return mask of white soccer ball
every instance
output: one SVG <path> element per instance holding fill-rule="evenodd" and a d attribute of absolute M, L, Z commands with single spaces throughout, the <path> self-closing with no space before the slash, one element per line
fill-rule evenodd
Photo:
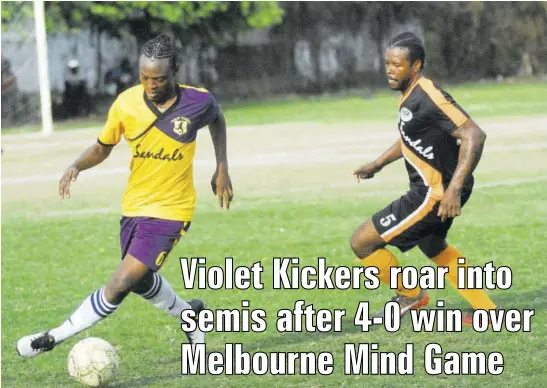
<path fill-rule="evenodd" d="M 93 387 L 99 387 L 109 383 L 115 378 L 119 363 L 117 352 L 113 346 L 108 342 L 102 339 L 94 337 L 90 337 L 82 340 L 75 344 L 68 355 L 68 371 L 70 376 L 78 382 L 86 386 Z"/>

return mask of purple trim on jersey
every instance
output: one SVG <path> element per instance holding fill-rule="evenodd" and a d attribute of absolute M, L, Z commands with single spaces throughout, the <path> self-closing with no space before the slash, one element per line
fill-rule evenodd
<path fill-rule="evenodd" d="M 181 99 L 182 95 L 180 92 L 180 88 L 178 84 L 175 84 L 175 93 L 177 93 L 177 97 L 173 105 L 170 106 L 166 111 L 162 112 L 160 111 L 152 101 L 148 99 L 146 92 L 147 91 L 143 91 L 143 97 L 145 102 L 148 107 L 157 118 L 160 118 L 166 115 L 174 109 L 176 108 L 176 107 L 179 103 Z"/>
<path fill-rule="evenodd" d="M 178 102 L 174 108 L 167 111 L 163 115 L 158 118 L 154 125 L 166 135 L 173 139 L 182 143 L 189 143 L 194 141 L 197 135 L 198 130 L 212 123 L 217 118 L 219 109 L 218 104 L 210 92 L 206 92 L 193 89 L 180 87 Z"/>

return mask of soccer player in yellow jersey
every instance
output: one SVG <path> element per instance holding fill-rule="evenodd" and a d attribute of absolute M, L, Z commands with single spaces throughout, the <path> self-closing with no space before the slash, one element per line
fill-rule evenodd
<path fill-rule="evenodd" d="M 375 161 L 364 165 L 353 172 L 358 180 L 371 178 L 385 166 L 403 157 L 410 180 L 410 191 L 375 214 L 355 231 L 351 239 L 352 249 L 365 266 L 376 266 L 379 270 L 379 280 L 389 285 L 391 267 L 399 265 L 396 256 L 384 247 L 391 244 L 404 252 L 416 246 L 437 265 L 448 267 L 447 278 L 452 285 L 457 286 L 458 258 L 465 256 L 455 247 L 447 243 L 446 238 L 455 216 L 461 215 L 461 208 L 471 196 L 474 180 L 472 174 L 481 157 L 486 135 L 450 95 L 421 74 L 425 59 L 425 49 L 420 39 L 407 31 L 393 38 L 389 44 L 385 57 L 385 67 L 390 89 L 401 92 L 398 126 L 400 138 Z M 419 288 L 413 289 L 404 289 L 400 282 L 394 300 L 400 304 L 402 316 L 410 310 L 426 306 L 429 300 L 427 293 Z M 483 290 L 457 289 L 474 309 L 495 309 L 496 306 Z M 471 315 L 465 314 L 463 324 L 471 324 Z"/>
<path fill-rule="evenodd" d="M 17 344 L 17 351 L 23 357 L 32 357 L 52 349 L 66 339 L 92 326 L 112 313 L 130 292 L 136 293 L 152 304 L 179 319 L 182 311 L 192 309 L 197 313 L 203 309 L 205 303 L 198 299 L 186 301 L 177 296 L 167 281 L 157 273 L 167 256 L 190 226 L 194 211 L 196 197 L 193 180 L 193 161 L 195 152 L 197 131 L 202 127 L 209 126 L 217 160 L 217 167 L 211 182 L 213 191 L 218 197 L 220 207 L 229 208 L 233 195 L 227 160 L 226 145 L 226 125 L 224 117 L 212 94 L 206 90 L 177 84 L 174 78 L 178 68 L 178 59 L 175 45 L 168 36 L 162 35 L 144 44 L 139 60 L 140 84 L 123 92 L 112 105 L 106 123 L 95 144 L 85 151 L 65 172 L 59 183 L 60 198 L 70 197 L 70 185 L 81 171 L 94 167 L 106 159 L 115 145 L 124 137 L 131 147 L 132 155 L 129 181 L 123 198 L 120 238 L 122 261 L 107 284 L 87 297 L 65 322 L 53 329 L 21 338 Z M 205 334 L 198 330 L 186 334 L 191 344 L 205 343 Z"/>

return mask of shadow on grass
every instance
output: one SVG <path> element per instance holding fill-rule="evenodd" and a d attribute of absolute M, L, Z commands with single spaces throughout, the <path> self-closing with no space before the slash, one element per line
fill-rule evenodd
<path fill-rule="evenodd" d="M 547 309 L 547 287 L 544 288 L 523 293 L 515 293 L 510 290 L 505 291 L 505 294 L 496 297 L 495 302 L 505 309 L 513 308 L 522 309 L 524 308 L 529 309 L 543 310 Z"/>
<path fill-rule="evenodd" d="M 360 327 L 354 325 L 353 321 L 353 317 L 346 317 L 342 322 L 342 326 L 343 330 L 341 332 L 313 333 L 304 331 L 299 333 L 292 332 L 284 333 L 279 333 L 268 338 L 250 342 L 244 346 L 243 351 L 252 353 L 258 351 L 266 351 L 269 349 L 280 349 L 284 346 L 289 345 L 307 344 L 309 352 L 309 344 L 327 338 L 343 337 L 347 335 L 363 333 Z M 504 309 L 528 309 L 545 310 L 547 307 L 547 287 L 522 293 L 515 293 L 508 290 L 503 294 L 495 297 L 495 302 Z M 144 387 L 150 384 L 165 381 L 181 379 L 181 383 L 184 384 L 184 376 L 177 374 L 163 376 L 153 376 L 145 378 L 136 379 L 119 383 L 112 387 Z M 180 370 L 180 365 L 181 361 L 180 356 L 168 359 L 160 360 L 155 363 L 155 365 L 165 365 L 176 364 L 176 371 Z M 224 354 L 224 348 L 218 348 L 214 347 L 206 350 L 209 352 L 218 352 Z M 469 307 L 463 303 L 457 305 L 445 307 L 454 308 L 466 309 Z M 375 325 L 370 327 L 368 333 L 382 328 L 382 326 Z M 402 321 L 402 325 L 410 325 L 409 321 L 406 319 Z M 192 384 L 189 379 L 188 384 Z"/>
<path fill-rule="evenodd" d="M 163 382 L 173 381 L 177 380 L 181 380 L 181 384 L 182 382 L 183 376 L 179 374 L 172 374 L 162 375 L 152 374 L 149 376 L 136 378 L 124 381 L 118 382 L 114 382 L 106 386 L 116 388 L 136 388 L 145 387 Z"/>
<path fill-rule="evenodd" d="M 285 333 L 281 333 L 263 340 L 251 342 L 243 345 L 243 352 L 254 352 L 283 346 L 284 345 L 311 343 L 322 340 L 323 338 L 330 337 L 344 336 L 347 334 L 353 334 L 362 333 L 360 327 L 355 326 L 353 322 L 353 317 L 348 317 L 342 320 L 342 326 L 343 330 L 340 332 L 313 333 L 304 331 L 300 333 L 291 332 Z M 153 378 L 148 379 L 137 379 L 119 384 L 113 386 L 118 387 L 143 387 L 147 385 L 138 385 L 140 384 L 148 384 L 154 381 Z M 154 365 L 173 365 L 173 368 L 180 370 L 181 357 L 174 357 L 172 358 L 157 361 Z M 207 353 L 216 352 L 226 355 L 224 347 L 207 348 Z M 169 376 L 163 377 L 159 380 L 174 380 L 178 378 L 184 378 L 184 376 L 178 375 Z M 381 326 L 370 326 L 368 332 L 372 332 L 381 328 Z M 308 349 L 306 351 L 318 351 Z M 234 363 L 234 370 L 236 368 Z"/>
<path fill-rule="evenodd" d="M 321 340 L 325 338 L 340 337 L 350 334 L 358 334 L 362 332 L 361 329 L 353 324 L 353 317 L 349 317 L 343 320 L 343 328 L 342 332 L 315 333 L 306 332 L 298 333 L 286 333 L 273 336 L 263 340 L 249 343 L 245 350 L 250 351 L 264 350 L 270 348 L 280 347 L 284 345 L 293 345 L 301 343 L 307 343 Z M 517 293 L 507 290 L 504 294 L 499 295 L 494 298 L 497 305 L 506 310 L 511 309 L 516 309 L 520 310 L 525 309 L 545 310 L 547 307 L 547 287 L 522 293 Z M 470 307 L 463 303 L 453 306 L 446 306 L 450 308 L 466 310 Z M 371 326 L 368 332 L 380 329 L 383 326 Z M 409 325 L 410 321 L 405 319 L 400 323 L 403 325 Z"/>
<path fill-rule="evenodd" d="M 505 310 L 514 309 L 522 310 L 523 309 L 545 310 L 547 307 L 547 287 L 520 293 L 519 293 L 508 290 L 503 291 L 503 294 L 499 294 L 492 297 L 492 298 L 497 305 Z M 470 307 L 462 303 L 454 306 L 449 306 L 452 308 L 467 309 Z"/>

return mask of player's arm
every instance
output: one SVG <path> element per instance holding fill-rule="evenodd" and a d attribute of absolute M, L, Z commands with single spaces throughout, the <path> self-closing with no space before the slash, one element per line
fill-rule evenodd
<path fill-rule="evenodd" d="M 486 138 L 486 134 L 472 119 L 468 119 L 465 123 L 452 133 L 452 135 L 461 141 L 457 167 L 455 171 L 449 186 L 456 190 L 461 191 L 466 178 L 474 171 L 481 158 Z"/>
<path fill-rule="evenodd" d="M 217 118 L 209 125 L 212 141 L 214 148 L 217 165 L 216 169 L 211 181 L 211 184 L 213 192 L 218 197 L 219 205 L 222 208 L 226 203 L 226 208 L 229 209 L 233 196 L 233 190 L 231 180 L 228 171 L 226 121 L 222 111 L 219 106 Z"/>
<path fill-rule="evenodd" d="M 79 172 L 93 167 L 103 162 L 110 154 L 113 147 L 114 146 L 104 145 L 99 142 L 97 142 L 83 152 L 65 171 L 59 183 L 59 193 L 62 199 L 66 197 L 70 198 L 70 184 L 77 179 Z"/>
<path fill-rule="evenodd" d="M 360 167 L 353 172 L 358 183 L 362 179 L 368 179 L 373 177 L 377 173 L 384 167 L 393 162 L 403 157 L 401 145 L 401 141 L 397 140 L 396 142 L 383 153 L 374 161 L 364 165 Z"/>
<path fill-rule="evenodd" d="M 472 119 L 468 119 L 451 134 L 460 140 L 460 147 L 457 166 L 450 183 L 444 195 L 439 208 L 438 215 L 444 220 L 451 217 L 459 216 L 461 213 L 461 194 L 464 183 L 466 179 L 475 169 L 481 158 L 486 138 L 486 134 Z"/>
<path fill-rule="evenodd" d="M 70 197 L 70 186 L 71 182 L 76 180 L 79 172 L 93 167 L 103 162 L 110 154 L 112 149 L 120 140 L 124 130 L 123 123 L 123 114 L 120 114 L 118 98 L 112 105 L 109 111 L 106 123 L 98 137 L 97 142 L 83 152 L 65 171 L 59 183 L 59 193 L 62 199 L 66 197 Z"/>

